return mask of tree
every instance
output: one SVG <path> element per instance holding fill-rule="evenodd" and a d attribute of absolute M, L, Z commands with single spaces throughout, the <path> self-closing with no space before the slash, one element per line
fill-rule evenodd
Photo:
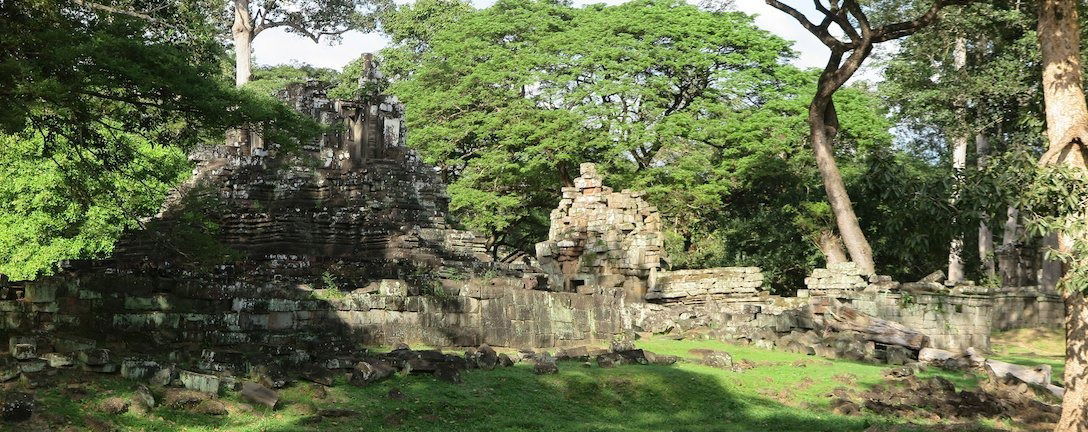
<path fill-rule="evenodd" d="M 322 40 L 335 40 L 349 30 L 371 31 L 376 28 L 376 17 L 389 3 L 384 0 L 306 0 L 272 1 L 231 0 L 231 11 L 233 15 L 233 22 L 230 28 L 234 43 L 236 85 L 241 86 L 249 82 L 252 68 L 252 41 L 262 32 L 269 29 L 284 27 L 289 32 L 307 37 L 316 43 Z"/>
<path fill-rule="evenodd" d="M 1038 43 L 1035 32 L 1037 14 L 1033 3 L 975 4 L 971 9 L 948 10 L 940 20 L 903 41 L 887 65 L 880 91 L 891 108 L 900 128 L 909 139 L 905 143 L 909 150 L 942 166 L 952 165 L 951 143 L 975 136 L 975 163 L 978 169 L 951 178 L 958 184 L 969 182 L 953 205 L 955 227 L 962 231 L 978 229 L 977 248 L 971 248 L 972 239 L 966 238 L 962 250 L 967 277 L 988 280 L 992 283 L 1020 284 L 1018 252 L 1036 241 L 1020 236 L 1019 212 L 1013 204 L 1018 185 L 1000 183 L 1010 191 L 995 195 L 985 190 L 992 186 L 979 183 L 990 179 L 974 179 L 979 171 L 988 171 L 989 159 L 1002 160 L 1006 153 L 1042 149 L 1042 97 L 1039 85 Z M 964 40 L 970 53 L 963 68 L 958 70 L 954 57 L 958 40 Z M 995 278 L 993 256 L 997 254 L 1001 278 Z M 1001 237 L 1000 248 L 993 248 L 994 234 Z"/>
<path fill-rule="evenodd" d="M 581 10 L 551 1 L 500 1 L 489 9 L 465 15 L 433 35 L 419 67 L 390 90 L 408 104 L 407 120 L 413 131 L 409 143 L 420 148 L 425 158 L 437 164 L 453 184 L 453 208 L 467 225 L 501 237 L 504 230 L 529 220 L 540 220 L 554 206 L 559 186 L 571 184 L 578 161 L 607 162 L 606 170 L 643 170 L 677 155 L 669 148 L 679 142 L 718 141 L 729 126 L 728 115 L 756 97 L 757 89 L 770 82 L 788 48 L 785 42 L 755 29 L 749 18 L 737 13 L 714 14 L 676 1 L 635 2 L 614 7 L 593 6 Z M 474 197 L 462 202 L 457 195 Z"/>
<path fill-rule="evenodd" d="M 943 6 L 961 2 L 956 0 L 937 0 L 921 14 L 910 20 L 874 26 L 857 0 L 831 0 L 829 6 L 824 6 L 822 1 L 815 2 L 816 8 L 824 16 L 819 24 L 812 23 L 804 14 L 778 0 L 766 0 L 768 4 L 788 14 L 814 35 L 832 51 L 818 82 L 817 89 L 809 108 L 808 120 L 811 135 L 810 140 L 839 233 L 852 259 L 864 272 L 875 274 L 875 266 L 872 249 L 861 228 L 835 160 L 832 144 L 840 124 L 832 101 L 834 93 L 852 77 L 877 44 L 909 35 L 935 20 Z M 829 28 L 833 23 L 848 39 L 844 41 L 833 35 Z"/>
<path fill-rule="evenodd" d="M 457 20 L 475 11 L 470 2 L 463 0 L 418 0 L 390 10 L 381 17 L 381 27 L 390 40 L 389 47 L 382 50 L 382 61 L 381 70 L 385 71 L 392 80 L 405 80 L 422 59 L 423 55 L 431 49 L 430 42 L 439 31 L 455 24 Z M 349 73 L 345 68 L 345 74 Z"/>
<path fill-rule="evenodd" d="M 410 48 L 420 59 L 389 90 L 406 103 L 411 144 L 449 180 L 452 213 L 460 223 L 492 235 L 493 243 L 528 250 L 547 233 L 549 215 L 579 162 L 598 162 L 612 187 L 639 189 L 665 215 L 666 246 L 676 268 L 694 268 L 725 265 L 757 265 L 763 267 L 774 289 L 795 289 L 819 259 L 819 233 L 831 231 L 834 224 L 810 150 L 798 145 L 809 139 L 805 120 L 819 73 L 788 66 L 789 43 L 755 27 L 750 16 L 736 12 L 712 12 L 669 0 L 576 8 L 545 1 L 501 1 L 493 7 L 460 16 L 428 36 L 421 54 Z M 922 275 L 947 257 L 947 239 L 930 243 L 910 231 L 933 228 L 920 221 L 947 216 L 948 196 L 918 157 L 892 149 L 891 127 L 881 102 L 869 88 L 847 85 L 833 96 L 843 122 L 834 151 L 843 164 L 843 179 L 851 193 L 871 193 L 859 209 L 881 244 L 891 245 L 883 256 L 892 275 Z M 897 207 L 878 203 L 883 196 L 896 200 Z M 756 240 L 751 232 L 769 233 Z M 394 57 L 383 50 L 382 59 Z"/>
<path fill-rule="evenodd" d="M 1049 147 L 1039 160 L 1040 165 L 1066 167 L 1072 170 L 1076 180 L 1083 182 L 1088 166 L 1088 106 L 1085 101 L 1080 50 L 1080 24 L 1078 20 L 1077 2 L 1073 0 L 1040 0 L 1038 26 L 1039 44 L 1042 57 L 1042 80 Z M 1064 432 L 1088 430 L 1088 299 L 1084 295 L 1085 285 L 1083 276 L 1085 259 L 1067 255 L 1067 262 L 1080 267 L 1072 274 L 1067 273 L 1063 293 L 1066 310 L 1066 362 L 1064 379 L 1066 390 L 1063 401 L 1062 416 L 1055 431 Z M 1085 212 L 1083 206 L 1067 214 L 1066 218 L 1072 218 L 1074 225 L 1066 224 L 1065 230 L 1059 232 L 1060 252 L 1067 254 L 1084 253 L 1083 249 L 1078 251 L 1077 242 L 1083 243 L 1084 229 Z"/>
<path fill-rule="evenodd" d="M 0 221 L 0 271 L 24 279 L 54 270 L 57 260 L 95 256 L 108 252 L 119 230 L 153 213 L 166 190 L 182 178 L 188 166 L 181 154 L 193 146 L 218 141 L 226 129 L 243 124 L 252 125 L 257 132 L 286 145 L 310 139 L 320 128 L 274 99 L 233 87 L 222 74 L 223 50 L 202 18 L 187 2 L 129 1 L 88 6 L 57 0 L 0 3 L 0 25 L 9 33 L 0 40 L 0 102 L 6 108 L 0 115 L 0 179 Z"/>

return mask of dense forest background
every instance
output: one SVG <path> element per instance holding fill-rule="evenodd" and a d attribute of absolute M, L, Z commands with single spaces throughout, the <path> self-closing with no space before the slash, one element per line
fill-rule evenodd
<path fill-rule="evenodd" d="M 561 1 L 502 0 L 483 10 L 455 0 L 421 0 L 405 6 L 371 3 L 371 18 L 358 25 L 387 34 L 392 44 L 377 56 L 386 80 L 380 86 L 406 103 L 409 142 L 448 181 L 454 222 L 487 235 L 495 255 L 527 251 L 546 236 L 548 215 L 582 162 L 596 162 L 612 187 L 644 190 L 667 224 L 667 248 L 674 268 L 746 265 L 762 267 L 776 291 L 795 291 L 812 268 L 824 264 L 819 241 L 835 228 L 808 142 L 806 116 L 819 71 L 793 67 L 791 43 L 756 27 L 751 16 L 724 8 L 691 5 L 678 0 L 638 0 L 616 6 L 575 7 Z M 62 0 L 1 3 L 0 18 L 11 25 L 0 46 L 15 55 L 0 60 L 0 101 L 22 109 L 3 113 L 0 141 L 0 273 L 14 279 L 29 279 L 56 271 L 63 260 L 107 256 L 117 235 L 155 214 L 167 191 L 189 176 L 188 149 L 221 141 L 225 131 L 240 124 L 257 125 L 283 143 L 312 139 L 318 127 L 291 113 L 271 96 L 288 82 L 309 79 L 328 81 L 336 98 L 358 95 L 361 59 L 338 71 L 295 65 L 254 68 L 246 83 L 236 89 L 229 19 L 218 2 L 172 0 L 145 9 L 140 1 L 118 2 L 117 10 L 154 10 L 154 17 L 88 8 Z M 979 255 L 977 230 L 983 222 L 998 241 L 1029 242 L 1022 228 L 1006 223 L 1023 179 L 1017 176 L 1044 148 L 1034 4 L 996 2 L 948 11 L 940 22 L 881 52 L 869 64 L 884 71 L 881 82 L 856 81 L 834 94 L 840 125 L 833 147 L 861 224 L 873 247 L 879 272 L 905 281 L 948 266 L 950 242 L 961 237 L 968 278 L 991 284 L 993 256 Z M 954 166 L 955 143 L 970 140 L 966 167 Z"/>

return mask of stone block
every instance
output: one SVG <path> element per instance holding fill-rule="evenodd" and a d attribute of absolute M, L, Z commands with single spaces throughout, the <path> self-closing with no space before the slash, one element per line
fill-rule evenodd
<path fill-rule="evenodd" d="M 28 284 L 25 288 L 25 301 L 33 303 L 48 303 L 56 301 L 57 294 L 59 287 L 58 285 L 40 282 L 34 282 Z"/>
<path fill-rule="evenodd" d="M 148 380 L 154 377 L 162 368 L 156 361 L 128 358 L 121 361 L 120 372 L 122 377 L 135 380 Z"/>
<path fill-rule="evenodd" d="M 218 394 L 220 388 L 221 382 L 220 378 L 214 375 L 204 374 L 194 372 L 185 370 L 178 370 L 178 379 L 183 387 L 188 389 L 210 394 Z"/>
<path fill-rule="evenodd" d="M 43 356 L 43 359 L 47 361 L 49 366 L 53 368 L 68 368 L 75 365 L 76 360 L 73 356 L 57 353 L 48 353 Z"/>

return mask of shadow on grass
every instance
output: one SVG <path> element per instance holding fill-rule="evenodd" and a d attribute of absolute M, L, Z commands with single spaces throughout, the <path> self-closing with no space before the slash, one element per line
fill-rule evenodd
<path fill-rule="evenodd" d="M 351 419 L 329 420 L 307 425 L 302 419 L 266 429 L 270 431 L 319 430 L 323 431 L 378 430 L 456 431 L 465 430 L 502 431 L 862 431 L 876 424 L 892 425 L 892 420 L 871 417 L 844 417 L 787 406 L 758 396 L 741 394 L 726 388 L 717 377 L 673 367 L 645 366 L 626 366 L 614 369 L 588 368 L 576 363 L 564 362 L 558 375 L 536 376 L 523 366 L 489 372 L 477 371 L 466 373 L 463 384 L 449 384 L 426 377 L 399 378 L 365 388 L 340 386 L 336 388 L 342 398 L 336 407 L 358 411 L 360 415 Z M 390 399 L 387 394 L 396 388 L 406 396 L 400 400 Z"/>

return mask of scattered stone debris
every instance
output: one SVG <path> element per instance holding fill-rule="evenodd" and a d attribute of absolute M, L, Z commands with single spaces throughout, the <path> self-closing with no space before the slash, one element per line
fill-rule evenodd
<path fill-rule="evenodd" d="M 731 369 L 733 366 L 733 357 L 727 352 L 705 349 L 693 349 L 688 352 L 702 357 L 701 363 L 708 366 L 724 369 Z"/>
<path fill-rule="evenodd" d="M 548 374 L 558 374 L 559 369 L 555 358 L 549 354 L 545 353 L 537 358 L 534 365 L 533 370 L 534 373 L 539 375 Z"/>

